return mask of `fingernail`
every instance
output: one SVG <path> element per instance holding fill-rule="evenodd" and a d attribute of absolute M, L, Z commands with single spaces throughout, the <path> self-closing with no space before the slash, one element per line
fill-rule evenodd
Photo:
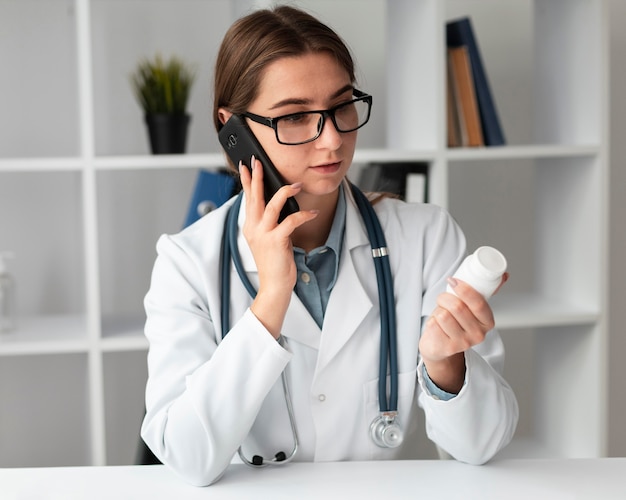
<path fill-rule="evenodd" d="M 243 167 L 243 163 L 240 159 L 238 166 L 239 173 L 241 173 Z"/>
<path fill-rule="evenodd" d="M 294 189 L 300 189 L 302 187 L 303 183 L 302 182 L 298 182 L 291 184 L 291 186 Z"/>
<path fill-rule="evenodd" d="M 251 168 L 255 169 L 255 155 L 252 155 L 251 158 L 250 162 Z"/>
<path fill-rule="evenodd" d="M 447 281 L 450 286 L 450 287 L 454 289 L 458 284 L 458 280 L 453 277 L 449 277 L 448 276 Z"/>
<path fill-rule="evenodd" d="M 316 215 L 317 215 L 321 212 L 320 211 L 319 209 L 312 209 L 308 211 L 310 212 L 309 213 Z"/>

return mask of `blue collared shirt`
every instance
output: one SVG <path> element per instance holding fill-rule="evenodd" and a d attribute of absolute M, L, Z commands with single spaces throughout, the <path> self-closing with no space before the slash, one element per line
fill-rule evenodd
<path fill-rule="evenodd" d="M 339 196 L 336 210 L 330 232 L 325 245 L 318 247 L 306 254 L 303 249 L 294 247 L 294 254 L 297 270 L 297 277 L 295 292 L 321 329 L 330 294 L 337 278 L 339 258 L 341 252 L 344 236 L 346 213 L 346 204 L 343 186 L 339 190 Z"/>

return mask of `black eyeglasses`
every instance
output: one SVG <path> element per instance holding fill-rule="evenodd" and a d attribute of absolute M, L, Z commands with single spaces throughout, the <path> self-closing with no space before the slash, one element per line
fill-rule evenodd
<path fill-rule="evenodd" d="M 362 127 L 369 121 L 372 102 L 372 96 L 354 88 L 353 93 L 355 99 L 338 105 L 330 109 L 298 112 L 272 118 L 262 116 L 247 112 L 240 115 L 248 118 L 257 123 L 273 128 L 278 142 L 285 145 L 300 145 L 316 140 L 322 133 L 327 117 L 330 117 L 337 131 L 341 133 L 346 133 L 354 131 Z"/>

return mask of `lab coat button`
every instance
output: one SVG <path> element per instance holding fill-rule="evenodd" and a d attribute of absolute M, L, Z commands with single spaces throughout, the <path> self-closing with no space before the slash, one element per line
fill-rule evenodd
<path fill-rule="evenodd" d="M 309 274 L 305 272 L 304 271 L 301 275 L 301 279 L 304 283 L 308 284 L 310 282 L 311 278 Z"/>
<path fill-rule="evenodd" d="M 318 399 L 320 402 L 324 402 L 326 399 L 326 398 L 325 394 L 320 394 L 318 395 Z"/>

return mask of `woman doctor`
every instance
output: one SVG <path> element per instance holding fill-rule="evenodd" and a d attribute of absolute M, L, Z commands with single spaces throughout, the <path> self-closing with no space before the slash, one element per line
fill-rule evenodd
<path fill-rule="evenodd" d="M 397 321 L 398 421 L 404 439 L 399 447 L 383 448 L 372 441 L 370 428 L 379 413 L 378 381 L 381 324 L 376 272 L 365 226 L 345 179 L 355 151 L 357 131 L 345 132 L 336 107 L 359 99 L 351 54 L 338 36 L 318 20 L 295 8 L 283 6 L 257 11 L 237 21 L 224 37 L 215 68 L 214 120 L 218 131 L 233 113 L 256 115 L 248 124 L 287 183 L 265 204 L 263 194 L 263 172 L 260 162 L 252 159 L 252 170 L 239 166 L 244 196 L 238 218 L 237 245 L 244 271 L 258 292 L 253 300 L 232 268 L 230 297 L 221 297 L 220 260 L 225 220 L 234 198 L 177 235 L 160 237 L 151 285 L 145 299 L 147 318 L 145 332 L 150 344 L 143 439 L 160 460 L 193 485 L 209 485 L 221 476 L 241 446 L 243 456 L 273 457 L 279 450 L 288 455 L 295 441 L 280 375 L 285 374 L 299 443 L 295 461 L 378 460 L 419 457 L 417 414 L 423 408 L 428 438 L 457 460 L 473 464 L 485 463 L 512 439 L 519 413 L 514 393 L 501 375 L 504 352 L 489 304 L 467 284 L 450 278 L 466 254 L 464 234 L 442 208 L 384 198 L 373 204 L 388 243 Z M 317 114 L 319 125 L 294 142 L 284 131 L 309 115 L 294 115 L 318 110 L 334 110 Z M 301 210 L 278 222 L 279 214 L 288 197 L 295 197 Z M 220 307 L 223 299 L 230 301 L 228 333 L 222 341 Z M 259 117 L 270 117 L 275 120 L 257 124 Z M 456 294 L 444 292 L 449 282 Z"/>

